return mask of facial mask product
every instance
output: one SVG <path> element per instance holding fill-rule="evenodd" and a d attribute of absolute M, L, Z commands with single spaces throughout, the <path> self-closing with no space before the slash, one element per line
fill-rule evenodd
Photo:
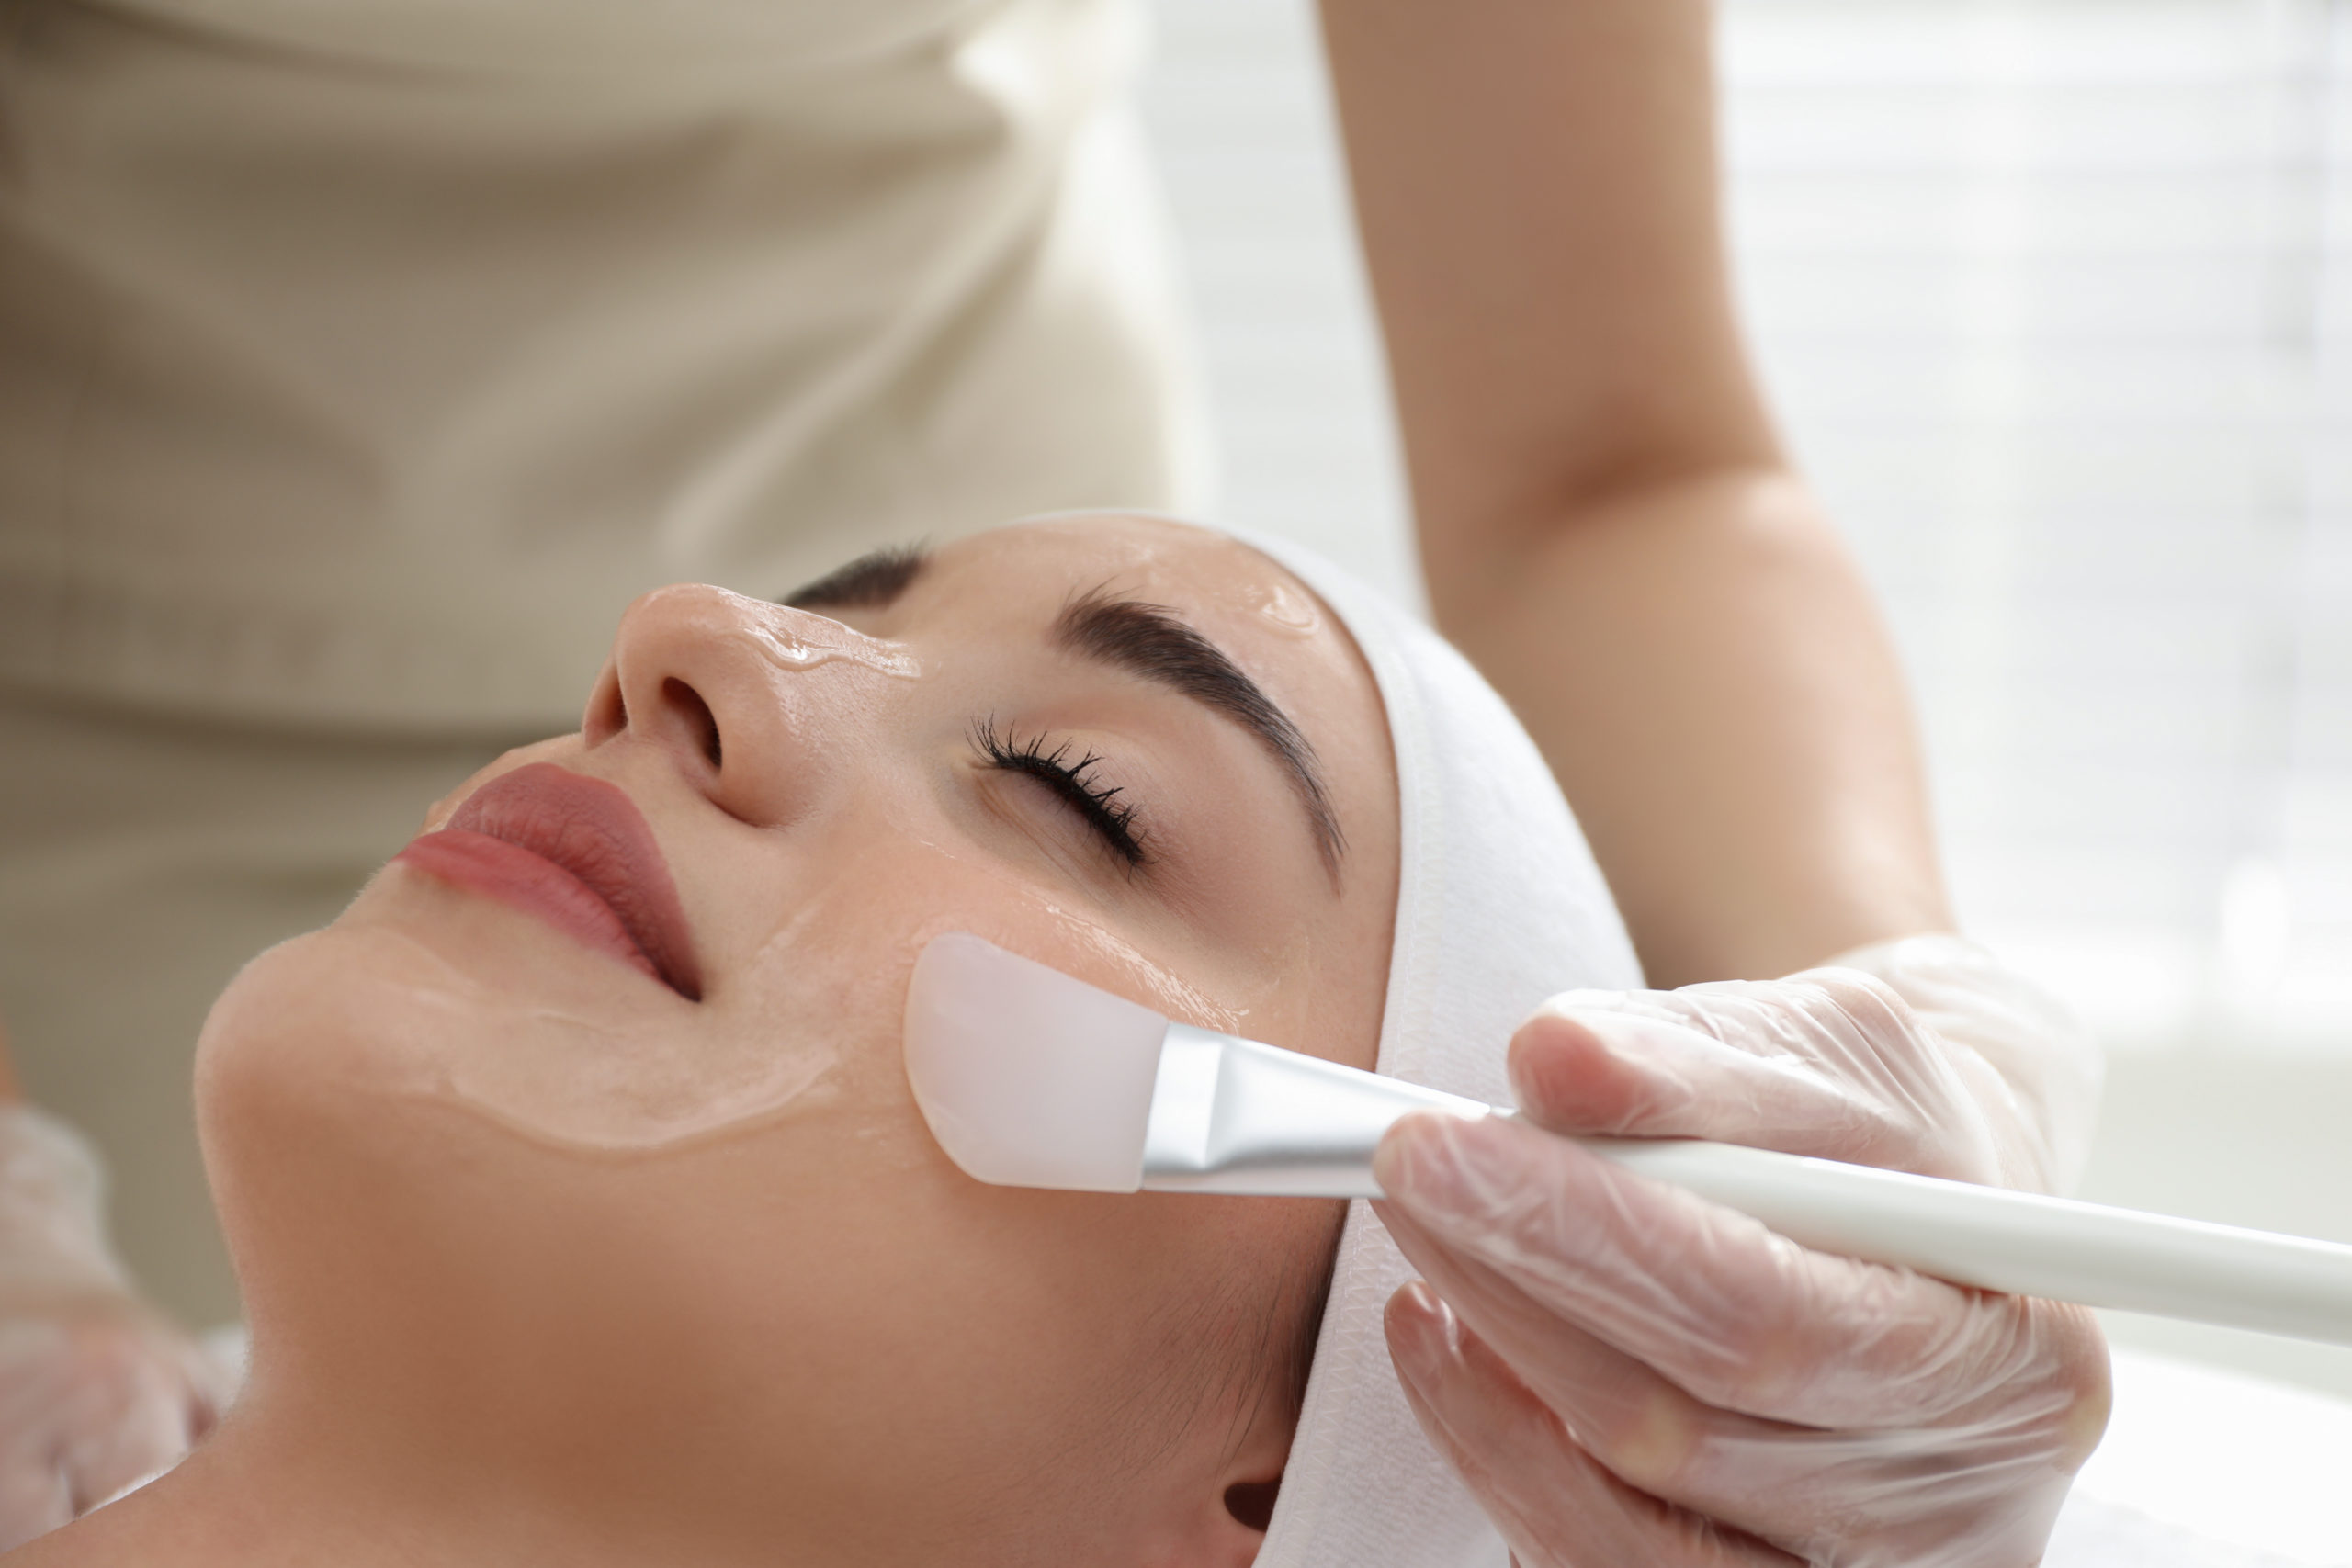
<path fill-rule="evenodd" d="M 1289 636 L 1304 637 L 1311 636 L 1322 626 L 1322 617 L 1310 598 L 1278 581 L 1247 591 L 1247 605 L 1263 622 Z"/>
<path fill-rule="evenodd" d="M 447 954 L 402 932 L 331 928 L 301 941 L 354 944 L 355 954 L 339 971 L 340 1006 L 404 1021 L 397 1032 L 379 1029 L 350 1048 L 344 1075 L 356 1088 L 456 1108 L 547 1148 L 585 1156 L 627 1158 L 689 1146 L 783 1116 L 831 1105 L 855 1089 L 842 1080 L 854 1064 L 831 1042 L 816 1035 L 781 1041 L 775 1031 L 715 1032 L 701 1026 L 684 1003 L 669 1027 L 604 1020 L 594 1011 L 515 994 L 452 962 Z M 499 1049 L 481 1049 L 485 1020 L 499 1021 Z"/>
<path fill-rule="evenodd" d="M 1385 1128 L 1416 1110 L 1478 1117 L 1508 1110 L 1178 1022 L 961 932 L 936 937 L 917 963 L 908 996 L 905 1052 L 909 1082 L 934 1137 L 966 1173 L 995 1184 L 1111 1192 L 1144 1190 L 1338 1198 L 1379 1197 L 1371 1158 Z M 2352 1247 L 1758 1149 L 1696 1141 L 1577 1139 L 1600 1157 L 1749 1214 L 1800 1244 L 1984 1289 L 2352 1344 Z"/>
<path fill-rule="evenodd" d="M 854 664 L 896 679 L 918 679 L 922 672 L 918 660 L 889 642 L 869 637 L 834 623 L 825 623 L 825 636 L 820 639 L 804 637 L 781 625 L 771 623 L 747 629 L 746 635 L 769 662 L 782 669 L 802 671 L 834 662 Z"/>

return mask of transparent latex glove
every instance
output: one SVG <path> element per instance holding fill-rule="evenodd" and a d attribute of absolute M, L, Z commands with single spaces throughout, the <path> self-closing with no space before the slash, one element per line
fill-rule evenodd
<path fill-rule="evenodd" d="M 1524 1568 L 1809 1563 L 1855 1568 L 2026 1568 L 2038 1562 L 2068 1483 L 2103 1430 L 2109 1402 L 2105 1345 L 2087 1311 L 1985 1292 L 1802 1248 L 1741 1214 L 1622 1170 L 1549 1133 L 1709 1138 L 1999 1185 L 2044 1189 L 2080 1164 L 2098 1083 L 2097 1054 L 2060 1009 L 1961 938 L 1926 936 L 1867 950 L 1779 982 L 1700 985 L 1668 993 L 1566 993 L 1540 1009 L 1513 1039 L 1510 1067 L 1523 1118 L 1471 1122 L 1417 1115 L 1394 1129 L 1377 1156 L 1384 1221 L 1424 1278 L 1391 1300 L 1386 1329 L 1400 1379 L 1426 1432 L 1481 1500 Z"/>
<path fill-rule="evenodd" d="M 70 1127 L 28 1106 L 0 1105 L 0 1550 L 54 1529 L 175 1461 L 211 1426 L 226 1388 L 226 1376 L 191 1339 L 137 1297 L 106 1242 L 100 1215 L 101 1177 L 94 1153 Z"/>

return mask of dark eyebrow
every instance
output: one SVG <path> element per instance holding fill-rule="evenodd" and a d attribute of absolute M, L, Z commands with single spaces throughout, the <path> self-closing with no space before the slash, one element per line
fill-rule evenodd
<path fill-rule="evenodd" d="M 799 609 L 884 608 L 894 603 L 930 562 L 930 551 L 919 544 L 887 547 L 871 551 L 793 591 L 777 601 L 786 606 Z"/>
<path fill-rule="evenodd" d="M 1056 645 L 1173 690 L 1238 723 L 1277 760 L 1305 806 L 1321 859 L 1336 880 L 1345 846 L 1314 750 L 1294 722 L 1218 648 L 1164 606 L 1114 597 L 1107 588 L 1097 588 L 1069 602 L 1056 620 L 1051 636 Z"/>

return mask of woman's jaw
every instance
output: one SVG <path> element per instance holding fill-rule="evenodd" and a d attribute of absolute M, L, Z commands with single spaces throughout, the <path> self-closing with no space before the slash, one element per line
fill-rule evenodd
<path fill-rule="evenodd" d="M 630 608 L 578 733 L 511 754 L 435 808 L 426 829 L 480 833 L 520 857 L 477 874 L 423 848 L 390 865 L 334 926 L 257 959 L 215 1009 L 198 1062 L 206 1144 L 256 1332 L 249 1424 L 328 1427 L 365 1408 L 388 1448 L 492 1476 L 652 1530 L 686 1505 L 718 1537 L 872 1561 L 1039 1561 L 1091 1541 L 1090 1561 L 1245 1561 L 1255 1541 L 1214 1509 L 1224 1485 L 1279 1472 L 1288 1418 L 1268 1422 L 1238 1348 L 1299 1315 L 1300 1258 L 1324 1256 L 1337 1214 L 1324 1204 L 1087 1197 L 978 1188 L 946 1163 L 913 1111 L 897 1054 L 906 973 L 932 935 L 964 929 L 1182 1019 L 1369 1066 L 1378 1029 L 1396 874 L 1394 776 L 1376 695 L 1352 646 L 1302 587 L 1246 547 L 1176 525 L 1123 519 L 1035 524 L 944 548 L 890 594 L 793 611 L 706 589 L 663 590 Z M 1161 606 L 1294 725 L 1330 830 L 1320 830 L 1301 770 L 1205 676 L 1131 617 L 1073 631 L 1073 604 Z M 576 837 L 635 842 L 624 818 L 589 807 L 571 840 L 562 802 L 608 786 L 641 821 L 650 845 L 597 859 Z M 668 878 L 676 917 L 649 915 Z"/>

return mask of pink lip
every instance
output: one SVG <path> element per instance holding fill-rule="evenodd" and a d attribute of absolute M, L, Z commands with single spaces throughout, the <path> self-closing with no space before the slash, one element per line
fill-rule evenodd
<path fill-rule="evenodd" d="M 618 957 L 693 1000 L 700 1000 L 701 984 L 686 921 L 664 858 L 643 816 L 622 789 L 548 763 L 537 761 L 497 777 L 469 796 L 443 829 L 413 840 L 394 860 L 454 885 L 469 888 L 539 917 L 589 947 Z"/>

